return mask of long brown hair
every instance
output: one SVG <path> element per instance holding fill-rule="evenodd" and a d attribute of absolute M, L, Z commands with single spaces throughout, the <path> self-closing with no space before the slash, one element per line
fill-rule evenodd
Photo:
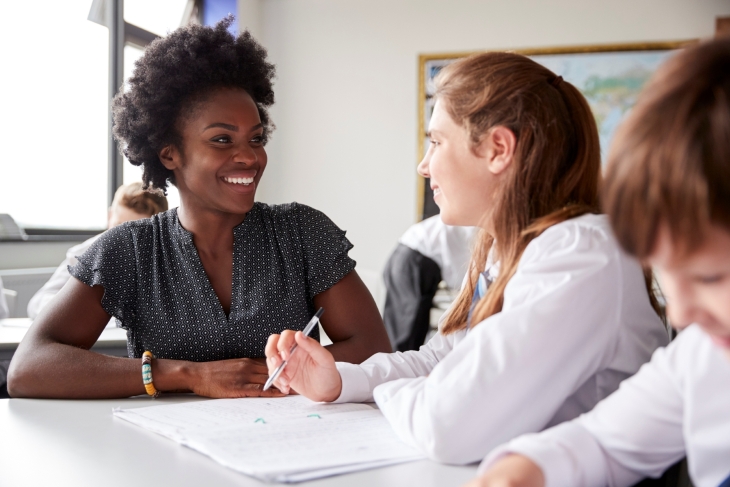
<path fill-rule="evenodd" d="M 679 53 L 661 67 L 645 88 L 631 114 L 619 130 L 609 155 L 603 199 L 603 205 L 619 242 L 627 252 L 640 258 L 646 258 L 653 252 L 660 226 L 666 225 L 672 241 L 682 253 L 690 253 L 704 241 L 707 227 L 714 223 L 730 230 L 730 37 L 704 43 Z"/>
<path fill-rule="evenodd" d="M 514 156 L 489 217 L 493 235 L 482 230 L 475 244 L 465 286 L 445 320 L 441 333 L 447 334 L 465 328 L 475 286 L 480 272 L 485 268 L 487 257 L 493 246 L 501 267 L 499 275 L 474 310 L 471 322 L 475 324 L 502 310 L 505 287 L 516 271 L 520 259 L 528 244 L 550 226 L 586 213 L 599 212 L 600 148 L 596 124 L 586 100 L 576 88 L 544 67 L 526 57 L 512 53 L 492 52 L 470 56 L 445 67 L 436 79 L 436 96 L 444 105 L 451 118 L 466 129 L 473 147 L 479 144 L 492 127 L 503 126 L 513 131 L 517 141 Z"/>

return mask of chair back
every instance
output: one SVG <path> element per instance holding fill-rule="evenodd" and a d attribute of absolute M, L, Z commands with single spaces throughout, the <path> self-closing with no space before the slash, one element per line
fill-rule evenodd
<path fill-rule="evenodd" d="M 17 298 L 18 293 L 13 290 L 3 288 L 2 293 L 4 297 L 8 307 L 8 317 L 15 317 L 15 313 Z"/>

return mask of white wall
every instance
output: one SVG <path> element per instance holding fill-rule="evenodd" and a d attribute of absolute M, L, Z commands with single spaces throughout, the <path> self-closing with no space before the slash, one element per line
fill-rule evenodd
<path fill-rule="evenodd" d="M 712 36 L 716 15 L 730 15 L 730 0 L 613 0 L 600 2 L 588 0 L 447 0 L 238 0 L 246 5 L 246 15 L 260 11 L 261 19 L 251 19 L 279 72 L 276 87 L 277 104 L 271 112 L 278 127 L 269 146 L 269 164 L 258 198 L 269 203 L 300 201 L 322 210 L 347 232 L 355 247 L 351 253 L 361 268 L 379 271 L 400 234 L 416 219 L 417 107 L 417 54 L 489 49 L 673 40 Z"/>

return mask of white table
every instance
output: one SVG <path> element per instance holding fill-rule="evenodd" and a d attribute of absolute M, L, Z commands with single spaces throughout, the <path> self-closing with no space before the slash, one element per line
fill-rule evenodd
<path fill-rule="evenodd" d="M 113 416 L 112 407 L 126 408 L 204 400 L 192 395 L 165 395 L 155 400 L 145 397 L 116 400 L 46 400 L 8 399 L 0 400 L 0 486 L 30 486 L 45 485 L 82 487 L 87 486 L 131 487 L 142 486 L 208 487 L 270 485 L 225 468 L 199 453 Z M 441 487 L 460 486 L 475 475 L 476 466 L 459 467 L 442 465 L 425 460 L 307 482 L 301 485 L 323 487 L 341 486 L 354 487 L 398 486 Z"/>
<path fill-rule="evenodd" d="M 27 318 L 11 318 L 0 320 L 0 360 L 5 359 L 11 359 L 18 345 L 27 332 L 31 321 Z M 126 330 L 119 328 L 107 328 L 102 333 L 97 342 L 92 348 L 92 350 L 109 355 L 120 356 L 127 357 L 127 351 L 126 345 L 127 343 Z"/>

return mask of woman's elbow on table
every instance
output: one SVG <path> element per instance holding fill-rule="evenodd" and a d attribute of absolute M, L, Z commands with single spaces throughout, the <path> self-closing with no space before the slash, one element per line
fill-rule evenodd
<path fill-rule="evenodd" d="M 25 365 L 22 360 L 12 360 L 8 370 L 7 383 L 8 396 L 16 398 L 23 397 L 32 397 L 32 388 L 30 386 L 32 383 L 32 374 Z"/>

